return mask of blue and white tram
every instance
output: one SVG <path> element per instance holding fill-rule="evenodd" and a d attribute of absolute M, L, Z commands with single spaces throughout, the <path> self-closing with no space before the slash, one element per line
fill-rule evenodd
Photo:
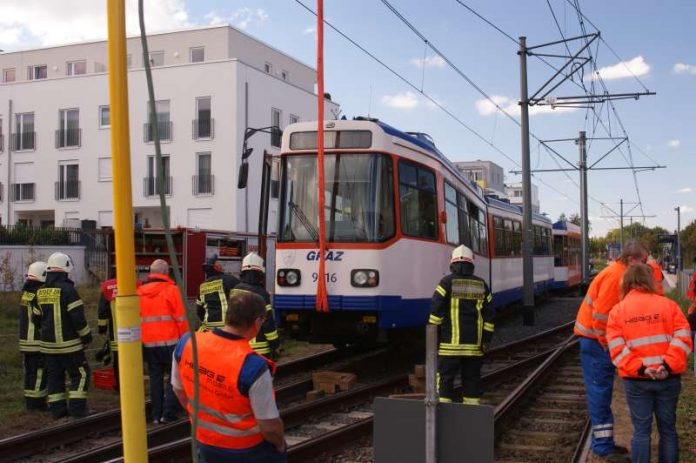
<path fill-rule="evenodd" d="M 354 341 L 358 336 L 375 339 L 391 330 L 421 326 L 426 323 L 433 288 L 448 271 L 451 249 L 462 242 L 475 252 L 476 273 L 490 284 L 497 307 L 522 298 L 521 256 L 501 256 L 493 251 L 497 244 L 488 239 L 492 232 L 491 216 L 522 222 L 520 208 L 485 198 L 479 186 L 464 178 L 452 163 L 440 153 L 428 135 L 402 132 L 375 119 L 325 121 L 325 225 L 327 245 L 325 275 L 318 275 L 317 176 L 316 122 L 295 123 L 284 130 L 281 151 L 281 191 L 276 252 L 276 281 L 274 303 L 278 320 L 294 336 L 320 342 Z M 535 258 L 535 282 L 539 291 L 546 288 L 553 276 L 553 259 L 550 246 L 550 222 L 542 216 L 534 216 L 535 229 L 539 229 L 539 256 Z M 314 309 L 318 278 L 326 278 L 330 311 L 319 313 Z"/>
<path fill-rule="evenodd" d="M 563 220 L 553 224 L 554 252 L 554 289 L 559 289 L 573 287 L 580 285 L 581 281 L 581 228 L 570 222 Z"/>

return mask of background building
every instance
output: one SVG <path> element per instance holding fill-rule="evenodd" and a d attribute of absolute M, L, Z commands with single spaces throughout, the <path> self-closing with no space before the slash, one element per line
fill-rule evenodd
<path fill-rule="evenodd" d="M 245 127 L 286 126 L 296 121 L 316 119 L 316 70 L 230 26 L 216 26 L 150 35 L 149 39 L 150 59 L 153 70 L 158 124 L 164 158 L 165 186 L 173 226 L 252 232 L 257 228 L 261 158 L 264 148 L 273 154 L 279 154 L 280 137 L 258 133 L 249 140 L 254 152 L 250 159 L 249 188 L 237 191 L 237 175 Z M 12 224 L 20 222 L 35 226 L 77 225 L 82 220 L 95 220 L 100 227 L 113 225 L 112 187 L 109 104 L 106 41 L 99 41 L 0 54 L 0 221 Z M 139 38 L 127 39 L 133 200 L 136 222 L 146 227 L 162 226 L 156 187 L 156 168 L 141 47 Z M 326 99 L 327 119 L 338 113 L 338 105 Z M 271 200 L 269 224 L 274 225 L 277 201 Z"/>
<path fill-rule="evenodd" d="M 521 207 L 523 203 L 522 188 L 522 183 L 521 182 L 515 183 L 509 185 L 505 185 L 505 193 L 509 199 L 512 204 L 518 205 Z M 533 213 L 540 213 L 540 205 L 539 200 L 538 189 L 536 185 L 532 184 L 532 209 Z"/>

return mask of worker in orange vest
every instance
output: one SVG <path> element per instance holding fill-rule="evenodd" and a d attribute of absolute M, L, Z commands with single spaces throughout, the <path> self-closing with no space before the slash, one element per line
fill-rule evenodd
<path fill-rule="evenodd" d="M 634 429 L 631 445 L 632 458 L 634 462 L 649 462 L 652 425 L 652 415 L 656 416 L 659 435 L 659 461 L 666 463 L 678 462 L 679 456 L 679 447 L 676 429 L 676 410 L 681 384 L 680 376 L 687 369 L 687 358 L 693 347 L 689 325 L 679 306 L 673 301 L 657 294 L 654 287 L 653 270 L 647 265 L 634 265 L 627 269 L 623 277 L 622 288 L 623 299 L 610 311 L 607 329 L 607 338 L 612 360 L 622 378 Z"/>
<path fill-rule="evenodd" d="M 688 309 L 687 313 L 687 317 L 692 331 L 696 332 L 696 256 L 693 261 L 693 271 L 691 279 L 688 286 L 687 295 L 688 298 L 691 303 Z"/>
<path fill-rule="evenodd" d="M 594 278 L 580 307 L 576 321 L 574 331 L 579 337 L 581 352 L 581 362 L 589 413 L 592 426 L 592 451 L 610 462 L 626 462 L 626 448 L 615 445 L 613 434 L 613 418 L 611 406 L 615 370 L 608 352 L 606 336 L 606 325 L 610 311 L 620 301 L 620 282 L 627 267 L 635 263 L 645 263 L 648 256 L 646 249 L 637 241 L 631 240 L 625 244 L 619 257 Z"/>
<path fill-rule="evenodd" d="M 147 364 L 150 386 L 151 414 L 150 421 L 154 423 L 177 421 L 180 409 L 169 382 L 165 386 L 164 377 L 171 375 L 171 361 L 174 349 L 179 340 L 188 330 L 188 326 L 182 296 L 174 281 L 168 276 L 169 264 L 160 258 L 151 263 L 149 276 L 137 290 L 140 300 L 141 331 L 144 359 Z"/>
<path fill-rule="evenodd" d="M 198 420 L 196 438 L 200 462 L 286 463 L 287 456 L 283 425 L 274 397 L 272 378 L 275 364 L 251 349 L 249 341 L 257 335 L 264 322 L 267 312 L 263 298 L 250 290 L 233 294 L 229 299 L 223 327 L 208 331 L 195 333 L 198 353 L 198 369 L 194 368 L 191 338 L 187 333 L 177 345 L 172 364 L 172 386 L 180 402 L 192 415 L 193 407 L 190 401 L 194 395 L 194 378 L 196 374 L 200 377 Z"/>
<path fill-rule="evenodd" d="M 662 269 L 657 261 L 651 256 L 649 256 L 647 263 L 651 268 L 655 282 L 655 289 L 656 293 L 660 295 L 664 295 L 664 277 Z"/>

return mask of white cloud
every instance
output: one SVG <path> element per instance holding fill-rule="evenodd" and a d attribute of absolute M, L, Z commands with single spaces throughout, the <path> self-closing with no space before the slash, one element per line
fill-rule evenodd
<path fill-rule="evenodd" d="M 413 109 L 417 107 L 420 103 L 418 95 L 412 92 L 408 91 L 403 93 L 398 93 L 394 95 L 385 95 L 381 98 L 381 102 L 387 106 L 398 109 Z"/>
<path fill-rule="evenodd" d="M 690 187 L 685 187 L 687 188 L 683 188 L 675 191 L 678 193 L 690 193 L 694 191 L 694 189 Z"/>
<path fill-rule="evenodd" d="M 106 1 L 64 0 L 60 2 L 40 0 L 1 0 L 0 5 L 0 48 L 11 49 L 45 46 L 88 40 L 103 39 L 107 36 Z M 146 27 L 148 32 L 154 32 L 190 26 L 188 13 L 183 0 L 149 0 L 145 6 Z M 126 0 L 126 30 L 129 35 L 139 34 L 137 10 L 137 0 Z"/>
<path fill-rule="evenodd" d="M 674 139 L 667 142 L 667 146 L 671 148 L 675 149 L 679 148 L 681 143 L 680 140 L 676 139 Z"/>
<path fill-rule="evenodd" d="M 585 80 L 597 80 L 599 75 L 604 80 L 612 80 L 626 78 L 635 76 L 638 77 L 648 74 L 650 70 L 650 65 L 646 62 L 642 56 L 638 56 L 630 60 L 625 61 L 609 66 L 603 67 L 594 73 L 586 77 Z"/>
<path fill-rule="evenodd" d="M 692 74 L 696 75 L 696 65 L 693 65 L 679 62 L 675 64 L 673 68 L 673 72 L 677 74 Z"/>
<path fill-rule="evenodd" d="M 428 67 L 434 67 L 441 68 L 445 66 L 446 62 L 442 57 L 438 55 L 433 55 L 435 56 L 430 56 L 423 59 L 419 58 L 414 58 L 409 60 L 409 63 L 419 68 Z"/>
<path fill-rule="evenodd" d="M 694 212 L 694 208 L 686 205 L 681 205 L 680 208 L 680 213 L 684 214 L 685 213 L 689 213 Z"/>
<path fill-rule="evenodd" d="M 520 117 L 520 107 L 517 101 L 505 96 L 496 95 L 492 95 L 490 99 L 480 99 L 475 102 L 475 106 L 480 115 L 485 116 L 489 116 L 494 114 L 498 111 L 496 104 L 506 112 L 515 117 Z M 549 105 L 538 106 L 536 105 L 529 108 L 529 112 L 530 116 L 541 114 L 558 114 L 575 111 L 578 108 L 558 107 L 554 108 Z"/>
<path fill-rule="evenodd" d="M 317 34 L 316 33 L 317 31 L 316 26 L 311 26 L 306 28 L 302 31 L 303 35 Z"/>
<path fill-rule="evenodd" d="M 258 8 L 256 9 L 245 7 L 229 12 L 214 10 L 205 15 L 205 19 L 207 19 L 211 25 L 227 24 L 231 24 L 243 30 L 248 28 L 251 24 L 260 25 L 265 23 L 268 18 L 268 13 L 263 9 Z"/>

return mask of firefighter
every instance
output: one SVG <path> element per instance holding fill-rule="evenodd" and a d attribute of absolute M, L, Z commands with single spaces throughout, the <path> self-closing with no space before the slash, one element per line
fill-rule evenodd
<path fill-rule="evenodd" d="M 29 266 L 22 290 L 19 319 L 19 349 L 24 358 L 24 391 L 25 403 L 27 410 L 47 410 L 46 398 L 47 394 L 44 356 L 40 351 L 40 325 L 34 324 L 32 309 L 37 290 L 44 284 L 46 277 L 46 263 L 38 260 Z"/>
<path fill-rule="evenodd" d="M 221 265 L 217 259 L 217 255 L 214 255 L 206 261 L 203 267 L 206 279 L 199 287 L 199 296 L 196 302 L 197 308 L 197 315 L 202 324 L 200 330 L 205 331 L 224 326 L 225 314 L 227 310 L 227 303 L 231 290 L 241 282 L 238 279 L 231 275 L 224 273 Z"/>
<path fill-rule="evenodd" d="M 463 244 L 453 250 L 450 263 L 450 273 L 441 280 L 435 289 L 431 304 L 429 323 L 439 326 L 438 369 L 438 390 L 441 403 L 458 401 L 454 391 L 454 379 L 460 373 L 463 393 L 462 400 L 463 404 L 479 404 L 482 393 L 481 384 L 481 369 L 483 357 L 494 331 L 493 319 L 496 311 L 489 304 L 492 299 L 489 289 L 484 280 L 474 275 L 474 257 L 472 251 Z"/>
<path fill-rule="evenodd" d="M 269 293 L 264 289 L 265 277 L 265 272 L 264 259 L 254 252 L 251 252 L 243 259 L 241 269 L 241 282 L 233 289 L 231 294 L 236 294 L 240 292 L 252 292 L 261 296 L 265 302 L 266 312 L 265 320 L 259 332 L 250 342 L 252 349 L 258 353 L 268 357 L 273 360 L 277 359 L 279 355 L 279 337 L 274 318 L 274 314 Z"/>
<path fill-rule="evenodd" d="M 649 256 L 647 263 L 650 267 L 653 273 L 653 277 L 655 281 L 655 289 L 656 293 L 660 295 L 664 295 L 664 277 L 662 269 L 657 261 L 651 256 Z"/>
<path fill-rule="evenodd" d="M 87 395 L 90 379 L 90 369 L 83 350 L 92 342 L 92 335 L 84 314 L 84 305 L 69 276 L 73 268 L 72 260 L 65 253 L 55 252 L 47 260 L 47 274 L 44 286 L 37 291 L 33 312 L 41 321 L 41 332 L 40 351 L 45 355 L 48 393 L 48 406 L 54 417 L 58 418 L 68 415 L 75 417 L 81 417 L 87 415 Z M 71 381 L 67 391 L 65 381 L 66 373 Z"/>
<path fill-rule="evenodd" d="M 647 262 L 648 252 L 639 242 L 632 240 L 625 244 L 621 253 L 617 259 L 599 273 L 593 280 L 579 309 L 574 329 L 575 334 L 579 336 L 582 369 L 586 390 L 586 395 L 592 427 L 591 449 L 595 454 L 610 461 L 625 461 L 628 450 L 624 447 L 615 445 L 613 434 L 613 425 L 614 421 L 611 406 L 615 369 L 608 352 L 606 333 L 606 325 L 611 309 L 620 301 L 620 286 L 623 275 L 629 265 Z"/>

